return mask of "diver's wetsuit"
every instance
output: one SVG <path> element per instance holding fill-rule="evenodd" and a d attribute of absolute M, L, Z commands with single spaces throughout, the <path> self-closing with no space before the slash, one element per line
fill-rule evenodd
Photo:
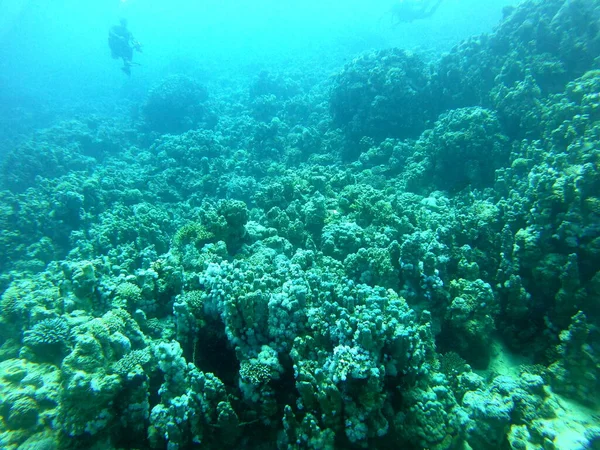
<path fill-rule="evenodd" d="M 131 33 L 125 25 L 119 24 L 121 25 L 116 25 L 110 28 L 108 42 L 111 50 L 111 54 L 114 59 L 123 58 L 124 63 L 126 64 L 131 62 L 133 55 L 133 47 L 131 44 L 133 37 Z"/>

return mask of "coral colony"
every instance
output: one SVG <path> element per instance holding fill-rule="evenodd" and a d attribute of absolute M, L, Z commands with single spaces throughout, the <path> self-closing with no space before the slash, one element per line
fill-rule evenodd
<path fill-rule="evenodd" d="M 0 447 L 4 449 L 432 449 L 600 449 L 600 334 L 600 69 L 600 13 L 596 0 L 532 0 L 510 10 L 494 32 L 467 40 L 434 62 L 395 48 L 359 55 L 330 77 L 264 72 L 247 85 L 221 92 L 184 75 L 169 76 L 150 90 L 133 125 L 117 117 L 70 120 L 39 132 L 8 153 L 2 166 L 0 200 Z"/>

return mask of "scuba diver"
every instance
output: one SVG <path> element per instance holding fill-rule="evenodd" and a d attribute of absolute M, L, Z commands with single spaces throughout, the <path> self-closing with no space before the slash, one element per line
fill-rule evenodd
<path fill-rule="evenodd" d="M 392 7 L 391 12 L 395 24 L 406 23 L 412 22 L 416 20 L 427 18 L 433 15 L 442 2 L 444 0 L 400 0 Z"/>
<path fill-rule="evenodd" d="M 136 64 L 132 62 L 133 52 L 135 50 L 141 53 L 141 45 L 133 36 L 127 27 L 127 19 L 122 18 L 119 25 L 112 26 L 109 31 L 108 43 L 111 51 L 112 58 L 117 59 L 122 58 L 124 66 L 120 69 L 129 76 L 131 73 L 131 66 Z"/>

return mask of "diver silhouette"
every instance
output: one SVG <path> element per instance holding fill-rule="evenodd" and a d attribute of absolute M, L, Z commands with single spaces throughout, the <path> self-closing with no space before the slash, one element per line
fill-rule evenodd
<path fill-rule="evenodd" d="M 141 45 L 133 36 L 127 27 L 127 19 L 122 18 L 118 25 L 112 26 L 109 31 L 108 42 L 111 52 L 112 59 L 117 59 L 121 58 L 123 61 L 123 67 L 120 69 L 129 76 L 131 73 L 131 66 L 135 64 L 132 60 L 134 50 L 140 52 L 141 52 Z"/>
<path fill-rule="evenodd" d="M 394 24 L 407 23 L 432 16 L 443 1 L 444 0 L 398 0 L 390 10 Z"/>

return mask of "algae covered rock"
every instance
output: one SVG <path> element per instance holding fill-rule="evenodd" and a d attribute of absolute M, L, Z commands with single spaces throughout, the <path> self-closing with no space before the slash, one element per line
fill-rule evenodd
<path fill-rule="evenodd" d="M 430 173 L 433 177 L 433 184 L 440 189 L 457 190 L 469 185 L 476 187 L 490 186 L 494 180 L 494 171 L 507 164 L 510 152 L 509 140 L 503 133 L 499 120 L 493 111 L 478 107 L 453 110 L 442 115 L 435 124 L 431 132 L 423 135 L 419 142 L 424 148 L 423 152 L 428 160 L 430 167 Z"/>
<path fill-rule="evenodd" d="M 560 333 L 560 343 L 557 348 L 560 359 L 552 364 L 549 368 L 553 378 L 553 387 L 556 391 L 577 399 L 587 404 L 594 405 L 598 404 L 598 395 L 600 391 L 600 353 L 598 349 L 598 338 L 591 328 L 584 313 L 580 311 L 572 317 L 570 327 Z"/>
<path fill-rule="evenodd" d="M 457 46 L 440 60 L 432 77 L 432 88 L 446 109 L 475 105 L 490 106 L 491 95 L 496 86 L 503 85 L 510 89 L 529 78 L 538 86 L 544 96 L 562 91 L 566 83 L 595 67 L 600 49 L 600 39 L 597 32 L 600 21 L 600 8 L 595 0 L 579 0 L 575 1 L 553 0 L 545 1 L 529 0 L 514 8 L 506 9 L 507 15 L 494 33 L 470 38 Z"/>
<path fill-rule="evenodd" d="M 24 359 L 6 359 L 0 363 L 0 395 L 2 399 L 0 406 L 0 441 L 4 448 L 28 448 L 26 442 L 39 439 L 43 436 L 48 440 L 49 448 L 59 448 L 60 430 L 56 429 L 52 430 L 47 426 L 49 422 L 55 423 L 59 415 L 60 409 L 60 369 L 54 365 L 44 363 L 40 364 L 31 362 Z"/>
<path fill-rule="evenodd" d="M 162 133 L 170 133 L 175 134 L 184 132 L 197 126 L 207 120 L 211 121 L 210 115 L 204 103 L 208 98 L 208 91 L 193 79 L 183 75 L 173 75 L 164 79 L 150 90 L 143 108 L 144 117 L 150 130 Z"/>
<path fill-rule="evenodd" d="M 408 53 L 398 49 L 390 49 L 364 55 L 347 64 L 336 77 L 330 100 L 330 108 L 334 123 L 342 128 L 351 140 L 357 142 L 364 136 L 370 136 L 378 142 L 388 137 L 418 137 L 434 114 L 432 110 L 433 103 L 428 88 L 428 77 L 425 64 L 417 55 Z"/>

